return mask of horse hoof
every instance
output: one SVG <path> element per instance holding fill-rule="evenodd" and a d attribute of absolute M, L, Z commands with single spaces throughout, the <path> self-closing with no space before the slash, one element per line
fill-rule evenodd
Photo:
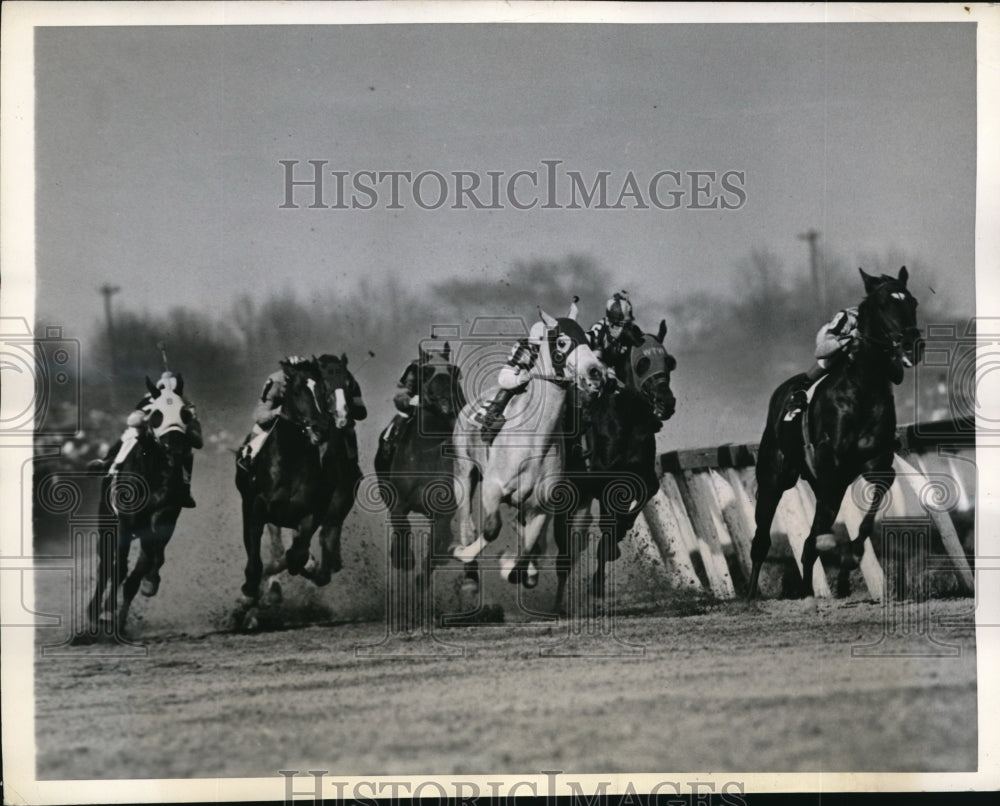
<path fill-rule="evenodd" d="M 539 572 L 537 567 L 532 560 L 528 565 L 527 569 L 522 581 L 525 588 L 531 589 L 537 586 L 539 578 Z"/>
<path fill-rule="evenodd" d="M 817 612 L 818 610 L 817 602 L 815 596 L 807 596 L 802 601 L 802 608 L 804 612 L 813 613 Z"/>
<path fill-rule="evenodd" d="M 150 597 L 154 596 L 157 594 L 160 582 L 160 579 L 154 579 L 144 578 L 140 585 L 140 591 L 143 596 Z"/>
<path fill-rule="evenodd" d="M 95 643 L 97 639 L 95 635 L 84 633 L 78 633 L 72 637 L 70 642 L 71 646 L 82 646 L 91 645 Z"/>
<path fill-rule="evenodd" d="M 499 557 L 500 574 L 501 578 L 508 582 L 514 582 L 517 581 L 511 578 L 516 565 L 516 561 L 512 559 L 505 553 Z"/>
<path fill-rule="evenodd" d="M 242 623 L 242 628 L 244 632 L 250 633 L 259 630 L 259 620 L 255 608 L 246 614 Z"/>
<path fill-rule="evenodd" d="M 470 597 L 478 596 L 480 588 L 479 584 L 477 581 L 470 579 L 466 579 L 462 581 L 459 589 L 460 595 Z"/>

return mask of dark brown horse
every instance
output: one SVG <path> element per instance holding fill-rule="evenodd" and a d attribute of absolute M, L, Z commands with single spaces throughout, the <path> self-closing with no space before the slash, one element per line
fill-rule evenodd
<path fill-rule="evenodd" d="M 117 620 L 118 635 L 123 636 L 130 605 L 139 589 L 146 596 L 155 596 L 160 586 L 160 569 L 165 561 L 165 548 L 174 532 L 184 499 L 183 464 L 191 449 L 203 447 L 199 428 L 187 428 L 194 418 L 181 396 L 183 380 L 178 376 L 176 391 L 160 390 L 146 378 L 151 400 L 147 409 L 147 423 L 140 428 L 135 444 L 113 473 L 103 478 L 99 508 L 102 518 L 117 521 L 117 528 L 104 536 L 99 546 L 96 588 L 88 609 L 89 633 L 76 636 L 75 642 L 82 643 L 95 638 L 99 621 Z M 132 572 L 128 573 L 128 559 L 131 543 L 140 540 L 140 553 Z M 118 585 L 122 585 L 121 605 L 117 596 Z"/>
<path fill-rule="evenodd" d="M 896 413 L 892 386 L 902 382 L 905 367 L 911 367 L 920 359 L 922 344 L 916 322 L 917 302 L 907 290 L 908 271 L 903 267 L 896 278 L 886 275 L 872 277 L 859 268 L 866 294 L 858 309 L 859 344 L 852 358 L 840 360 L 818 387 L 805 412 L 808 441 L 804 440 L 799 422 L 783 422 L 788 398 L 804 385 L 804 375 L 796 376 L 781 384 L 772 395 L 756 467 L 757 485 L 756 530 L 751 549 L 752 569 L 747 598 L 757 595 L 759 574 L 771 544 L 770 527 L 780 499 L 802 476 L 815 492 L 817 504 L 813 522 L 802 551 L 802 595 L 812 596 L 817 536 L 830 532 L 848 487 L 859 475 L 874 485 L 874 493 L 858 534 L 844 551 L 845 569 L 863 556 L 865 540 L 871 536 L 875 515 L 894 480 L 893 459 L 896 446 Z"/>
<path fill-rule="evenodd" d="M 591 522 L 592 501 L 599 501 L 602 528 L 597 554 L 598 565 L 591 582 L 592 596 L 603 597 L 606 563 L 620 557 L 618 545 L 659 487 L 655 466 L 656 458 L 655 435 L 675 412 L 676 400 L 670 386 L 671 373 L 676 367 L 676 360 L 662 347 L 667 328 L 662 320 L 657 334 L 644 334 L 636 328 L 627 360 L 616 371 L 625 385 L 607 384 L 586 408 L 578 410 L 580 423 L 586 431 L 590 451 L 589 466 L 577 448 L 579 441 L 568 439 L 565 481 L 572 487 L 568 499 L 574 502 L 573 510 L 557 512 L 554 517 L 554 535 L 558 549 L 556 565 L 558 578 L 555 606 L 557 612 L 564 612 L 565 586 L 575 557 L 573 535 L 585 534 Z M 567 433 L 572 433 L 572 423 L 567 423 Z"/>
<path fill-rule="evenodd" d="M 247 561 L 242 591 L 250 607 L 256 604 L 262 593 L 261 582 L 266 570 L 268 578 L 286 569 L 291 575 L 301 575 L 320 586 L 328 584 L 333 573 L 341 569 L 340 532 L 343 521 L 353 505 L 356 482 L 361 477 L 352 420 L 365 417 L 357 383 L 347 370 L 346 357 L 323 356 L 319 359 L 295 363 L 281 362 L 286 376 L 286 389 L 281 411 L 269 435 L 247 471 L 237 464 L 236 485 L 242 497 L 243 533 Z M 261 555 L 261 536 L 266 524 L 293 530 L 294 535 L 288 551 L 265 568 Z M 308 549 L 316 529 L 320 530 L 321 557 L 318 563 Z"/>
<path fill-rule="evenodd" d="M 420 352 L 419 404 L 411 417 L 402 424 L 391 456 L 387 454 L 383 440 L 374 464 L 382 495 L 388 509 L 391 532 L 390 557 L 393 568 L 401 572 L 410 571 L 416 564 L 408 515 L 414 512 L 432 520 L 432 542 L 423 558 L 421 569 L 416 578 L 418 596 L 422 596 L 435 568 L 451 559 L 449 551 L 452 541 L 451 521 L 457 508 L 453 488 L 454 465 L 452 438 L 458 412 L 467 403 L 461 386 L 460 368 L 450 362 L 450 349 L 447 343 L 439 354 Z M 400 577 L 393 584 L 405 585 L 406 581 Z"/>

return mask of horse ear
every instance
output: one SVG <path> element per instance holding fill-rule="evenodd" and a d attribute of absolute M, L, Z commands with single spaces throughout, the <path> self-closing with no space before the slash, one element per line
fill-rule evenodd
<path fill-rule="evenodd" d="M 348 365 L 348 357 L 346 353 L 347 352 L 343 352 L 341 356 L 341 360 L 345 367 Z"/>
<path fill-rule="evenodd" d="M 184 384 L 183 377 L 180 373 L 175 373 L 175 391 L 179 396 L 183 397 L 183 388 Z"/>
<path fill-rule="evenodd" d="M 159 396 L 160 392 L 155 385 L 148 376 L 145 376 L 145 380 L 146 386 L 151 396 L 155 398 Z"/>
<path fill-rule="evenodd" d="M 665 319 L 661 319 L 658 331 L 656 335 L 656 339 L 662 346 L 666 333 L 667 335 L 667 325 Z"/>
<path fill-rule="evenodd" d="M 906 267 L 902 266 L 899 273 L 898 278 L 901 283 L 905 286 L 908 280 L 909 275 Z"/>
<path fill-rule="evenodd" d="M 450 361 L 451 350 L 449 342 L 445 341 L 441 354 L 445 361 Z"/>
<path fill-rule="evenodd" d="M 866 294 L 870 294 L 878 285 L 878 278 L 867 274 L 860 266 L 859 271 L 863 281 Z"/>
<path fill-rule="evenodd" d="M 571 319 L 576 321 L 579 313 L 577 304 L 579 301 L 579 297 L 574 294 L 567 316 Z"/>
<path fill-rule="evenodd" d="M 555 329 L 558 325 L 558 321 L 550 315 L 546 313 L 543 309 L 539 308 L 539 313 L 542 323 L 543 321 L 548 329 Z"/>

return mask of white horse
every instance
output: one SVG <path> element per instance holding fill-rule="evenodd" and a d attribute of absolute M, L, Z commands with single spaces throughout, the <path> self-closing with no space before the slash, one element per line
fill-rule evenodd
<path fill-rule="evenodd" d="M 455 494 L 458 504 L 460 545 L 454 549 L 454 556 L 468 565 L 463 590 L 470 595 L 479 591 L 474 563 L 484 548 L 497 537 L 501 528 L 500 505 L 504 502 L 516 508 L 522 535 L 517 559 L 501 556 L 501 575 L 511 583 L 532 587 L 537 584 L 538 568 L 533 558 L 544 551 L 544 536 L 548 522 L 562 495 L 564 413 L 569 387 L 576 385 L 585 398 L 599 391 L 606 378 L 606 369 L 590 349 L 585 332 L 574 319 L 575 305 L 570 311 L 570 317 L 556 319 L 540 310 L 541 321 L 533 326 L 529 339 L 540 346 L 527 388 L 508 403 L 505 422 L 491 443 L 483 438 L 479 422 L 474 419 L 475 403 L 464 406 L 459 415 L 454 432 L 455 460 Z M 473 499 L 477 486 L 481 491 L 481 521 L 477 536 L 473 518 Z"/>

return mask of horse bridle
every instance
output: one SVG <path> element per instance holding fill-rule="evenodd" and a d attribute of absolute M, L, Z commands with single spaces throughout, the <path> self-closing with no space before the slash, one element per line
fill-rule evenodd
<path fill-rule="evenodd" d="M 640 384 L 637 378 L 635 367 L 635 351 L 646 341 L 645 336 L 642 341 L 630 348 L 628 359 L 625 383 L 635 389 L 655 408 L 656 404 L 655 397 L 651 392 L 651 384 L 661 378 L 667 378 L 668 374 L 665 369 L 657 369 L 646 375 Z M 664 359 L 669 354 L 660 346 Z"/>
<path fill-rule="evenodd" d="M 313 424 L 304 420 L 290 415 L 285 406 L 282 407 L 279 417 L 299 428 L 308 435 L 316 434 L 318 442 L 321 443 L 326 440 L 320 439 Z M 317 411 L 321 416 L 329 418 L 330 415 L 320 401 L 320 397 L 317 392 L 317 385 L 323 382 L 322 378 L 318 379 L 308 376 L 305 379 L 305 385 L 311 395 Z"/>
<path fill-rule="evenodd" d="M 884 352 L 890 354 L 901 354 L 903 345 L 907 336 L 913 336 L 915 341 L 921 334 L 920 328 L 912 326 L 894 333 L 880 327 L 881 335 L 867 334 L 858 334 L 859 340 L 872 345 Z"/>
<path fill-rule="evenodd" d="M 424 406 L 426 402 L 426 398 L 424 391 L 428 386 L 437 376 L 446 376 L 453 394 L 457 391 L 451 385 L 460 383 L 457 366 L 447 361 L 442 362 L 434 361 L 425 363 L 421 367 L 421 372 L 428 367 L 432 368 L 433 372 L 425 380 L 421 373 L 420 382 L 420 405 Z M 455 372 L 454 378 L 452 378 L 449 369 L 454 368 Z M 460 386 L 456 389 L 460 393 L 461 391 Z"/>

